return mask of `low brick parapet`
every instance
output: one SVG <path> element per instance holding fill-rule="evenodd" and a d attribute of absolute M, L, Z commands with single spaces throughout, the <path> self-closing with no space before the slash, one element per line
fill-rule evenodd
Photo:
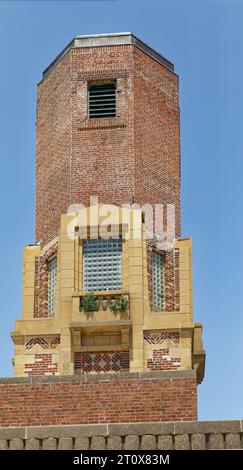
<path fill-rule="evenodd" d="M 0 426 L 18 426 L 86 424 L 141 422 L 186 421 L 193 421 L 197 419 L 197 383 L 195 371 L 156 371 L 152 372 L 133 373 L 68 376 L 56 376 L 13 378 L 0 379 Z"/>

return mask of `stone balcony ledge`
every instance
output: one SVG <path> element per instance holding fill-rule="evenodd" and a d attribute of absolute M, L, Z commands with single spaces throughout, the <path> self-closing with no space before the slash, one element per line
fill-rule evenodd
<path fill-rule="evenodd" d="M 94 325 L 96 324 L 101 326 L 104 322 L 106 325 L 107 323 L 111 324 L 115 322 L 115 324 L 122 323 L 130 320 L 130 315 L 129 294 L 127 290 L 121 290 L 117 291 L 96 291 L 91 293 L 98 299 L 98 307 L 93 311 L 85 311 L 81 310 L 81 302 L 85 295 L 90 293 L 84 292 L 76 292 L 72 295 L 73 299 L 73 321 L 84 324 L 82 326 Z M 120 297 L 125 297 L 127 300 L 127 309 L 124 311 L 113 311 L 111 307 L 112 302 L 116 302 Z"/>

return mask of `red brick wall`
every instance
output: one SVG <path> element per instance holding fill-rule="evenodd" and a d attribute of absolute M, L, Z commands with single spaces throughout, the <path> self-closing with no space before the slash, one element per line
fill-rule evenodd
<path fill-rule="evenodd" d="M 71 92 L 71 60 L 70 54 L 68 52 L 56 66 L 54 71 L 49 74 L 38 86 L 37 104 L 36 147 L 36 240 L 42 240 L 44 245 L 58 235 L 58 230 L 60 223 L 60 214 L 65 213 L 70 203 L 70 150 L 71 142 L 70 138 L 71 132 L 70 96 Z"/>
<path fill-rule="evenodd" d="M 135 199 L 137 203 L 162 204 L 175 204 L 176 214 L 176 234 L 180 236 L 180 126 L 179 103 L 178 76 L 173 73 L 155 61 L 138 49 L 134 47 L 134 110 L 135 114 L 134 129 L 135 169 Z M 163 225 L 165 230 L 167 223 L 166 216 L 167 212 L 165 211 Z"/>
<path fill-rule="evenodd" d="M 28 378 L 22 379 L 8 379 L 0 379 L 0 426 L 24 426 L 68 424 L 146 422 L 175 421 L 192 421 L 197 419 L 197 394 L 196 377 L 185 373 L 171 372 L 166 378 L 164 373 L 155 373 L 147 374 L 124 374 L 124 377 L 116 375 L 111 381 L 105 376 L 101 379 L 96 376 L 70 378 L 53 377 L 51 381 L 47 378 L 43 384 L 43 379 L 31 378 L 32 384 Z"/>
<path fill-rule="evenodd" d="M 37 170 L 36 174 L 37 184 L 36 239 L 42 239 L 44 244 L 56 236 L 59 228 L 61 214 L 66 212 L 69 204 L 81 203 L 90 206 L 90 196 L 98 196 L 101 203 L 114 203 L 121 206 L 122 202 L 132 203 L 134 194 L 133 183 L 134 178 L 133 171 L 133 83 L 131 79 L 133 71 L 132 46 L 113 47 L 73 49 L 62 59 L 39 85 L 38 90 L 37 135 Z M 117 78 L 118 93 L 117 98 L 117 117 L 113 118 L 93 119 L 87 119 L 87 84 L 91 79 L 106 78 Z"/>
<path fill-rule="evenodd" d="M 118 204 L 135 202 L 140 204 L 171 203 L 176 205 L 176 219 L 177 233 L 180 233 L 180 158 L 179 135 L 178 80 L 176 75 L 132 45 L 80 48 L 72 49 L 60 60 L 39 85 L 38 90 L 37 115 L 36 218 L 36 238 L 45 244 L 57 235 L 61 213 L 65 213 L 69 204 L 80 203 L 89 205 L 90 195 L 98 195 L 100 202 Z M 117 114 L 116 118 L 87 119 L 87 84 L 91 80 L 102 78 L 117 78 Z"/>
<path fill-rule="evenodd" d="M 132 46 L 121 46 L 90 48 L 79 48 L 72 51 L 72 73 L 75 78 L 73 82 L 72 102 L 72 133 L 71 166 L 72 179 L 71 184 L 71 203 L 82 203 L 90 206 L 90 195 L 97 195 L 101 203 L 113 203 L 119 205 L 133 202 L 134 186 L 134 170 L 133 121 L 134 117 L 133 102 L 133 61 Z M 117 80 L 117 116 L 113 118 L 87 119 L 87 85 L 91 79 L 113 78 Z"/>

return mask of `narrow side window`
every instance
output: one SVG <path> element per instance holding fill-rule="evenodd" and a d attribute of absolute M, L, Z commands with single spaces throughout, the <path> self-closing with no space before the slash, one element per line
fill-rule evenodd
<path fill-rule="evenodd" d="M 159 253 L 160 252 L 153 251 L 152 256 L 152 300 L 153 306 L 159 309 L 159 310 L 163 310 L 164 304 L 164 263 L 163 254 Z"/>
<path fill-rule="evenodd" d="M 48 267 L 48 316 L 52 318 L 55 314 L 56 300 L 56 289 L 57 269 L 57 256 L 54 257 L 47 261 Z"/>

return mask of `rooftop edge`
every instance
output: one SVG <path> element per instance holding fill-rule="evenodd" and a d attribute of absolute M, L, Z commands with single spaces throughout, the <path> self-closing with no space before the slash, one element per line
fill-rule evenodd
<path fill-rule="evenodd" d="M 68 51 L 73 48 L 98 47 L 112 46 L 123 45 L 133 45 L 139 48 L 146 54 L 167 68 L 174 73 L 174 64 L 164 57 L 159 53 L 144 42 L 139 39 L 134 35 L 130 32 L 123 32 L 121 33 L 93 34 L 91 35 L 79 35 L 72 39 L 72 40 L 51 63 L 43 72 L 42 77 L 43 78 L 47 77 L 46 76 Z"/>

